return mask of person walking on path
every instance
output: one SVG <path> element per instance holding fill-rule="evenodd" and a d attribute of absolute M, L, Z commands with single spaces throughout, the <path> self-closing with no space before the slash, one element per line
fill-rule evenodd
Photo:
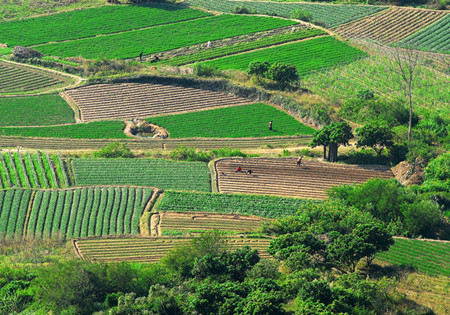
<path fill-rule="evenodd" d="M 298 167 L 300 167 L 302 162 L 303 156 L 302 154 L 300 157 L 299 156 L 296 162 Z"/>
<path fill-rule="evenodd" d="M 273 127 L 273 121 L 270 121 L 269 124 L 269 130 L 273 130 L 272 125 Z"/>

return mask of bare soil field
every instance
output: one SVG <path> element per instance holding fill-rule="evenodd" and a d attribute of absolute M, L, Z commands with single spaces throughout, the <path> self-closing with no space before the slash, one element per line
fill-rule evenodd
<path fill-rule="evenodd" d="M 300 168 L 296 164 L 296 158 L 278 158 L 274 159 L 266 158 L 227 158 L 216 161 L 215 168 L 217 176 L 217 183 L 219 192 L 230 193 L 267 194 L 267 195 L 288 196 L 315 199 L 327 199 L 326 191 L 334 186 L 345 184 L 364 183 L 369 179 L 374 177 L 385 178 L 393 177 L 392 171 L 386 167 L 376 165 L 372 166 L 368 165 L 350 165 L 322 162 L 304 159 Z M 245 174 L 245 172 L 250 169 L 254 172 L 251 175 Z M 243 172 L 235 172 L 237 167 L 241 167 Z"/>
<path fill-rule="evenodd" d="M 447 13 L 443 11 L 419 9 L 407 8 L 393 7 L 378 14 L 372 15 L 359 20 L 342 25 L 334 29 L 335 32 L 344 37 L 349 38 L 353 38 L 373 40 L 385 44 L 396 42 L 403 39 L 416 32 L 428 25 L 444 17 Z"/>
<path fill-rule="evenodd" d="M 250 100 L 212 91 L 174 86 L 153 84 L 123 83 L 121 84 L 104 84 L 92 85 L 76 88 L 65 92 L 66 96 L 78 106 L 81 112 L 81 120 L 86 122 L 95 120 L 112 119 L 143 118 L 154 116 L 185 112 L 189 112 L 212 108 L 246 104 L 255 102 Z"/>

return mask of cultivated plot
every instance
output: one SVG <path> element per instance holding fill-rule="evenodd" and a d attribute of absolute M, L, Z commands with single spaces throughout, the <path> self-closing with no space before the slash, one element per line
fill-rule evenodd
<path fill-rule="evenodd" d="M 349 63 L 367 55 L 358 49 L 352 47 L 330 36 L 327 36 L 303 41 L 295 43 L 291 43 L 232 56 L 225 57 L 209 61 L 204 62 L 205 65 L 212 65 L 222 70 L 233 69 L 244 71 L 248 68 L 249 64 L 256 61 L 267 61 L 271 63 L 279 62 L 291 64 L 297 67 L 299 74 L 304 75 L 316 70 L 320 70 L 340 64 Z"/>
<path fill-rule="evenodd" d="M 290 18 L 294 10 L 300 9 L 312 13 L 311 20 L 314 23 L 321 22 L 330 27 L 349 22 L 377 12 L 385 9 L 386 7 L 377 6 L 351 5 L 336 5 L 309 3 L 298 3 L 292 2 L 288 3 L 272 2 L 266 1 L 262 2 L 254 1 L 240 1 L 218 0 L 187 0 L 189 4 L 202 7 L 213 11 L 230 12 L 234 12 L 236 6 L 247 8 L 250 12 L 258 14 L 276 15 Z"/>
<path fill-rule="evenodd" d="M 208 108 L 237 105 L 250 103 L 250 100 L 212 91 L 156 84 L 122 83 L 124 84 L 107 84 L 91 85 L 66 91 L 66 95 L 77 104 L 81 112 L 81 120 L 88 121 L 106 119 L 137 118 L 145 118 L 151 116 L 183 112 L 195 111 Z"/>
<path fill-rule="evenodd" d="M 228 15 L 222 15 L 157 26 L 151 28 L 83 39 L 73 41 L 39 45 L 35 48 L 47 55 L 66 57 L 82 56 L 89 59 L 110 58 L 136 58 L 142 52 L 147 55 L 187 46 L 230 37 L 288 26 L 297 24 L 296 22 L 269 17 Z"/>
<path fill-rule="evenodd" d="M 0 190 L 0 239 L 7 238 L 22 237 L 25 227 L 27 212 L 32 193 L 31 190 L 26 190 L 15 189 L 11 190 Z"/>
<path fill-rule="evenodd" d="M 178 6 L 169 4 L 149 4 L 140 6 L 124 5 L 106 6 L 97 8 L 69 11 L 51 15 L 0 23 L 0 42 L 13 46 L 19 45 L 26 46 L 94 36 L 101 34 L 113 33 L 135 29 L 170 23 L 212 15 L 202 11 L 189 9 L 182 6 Z M 24 30 L 33 30 L 29 31 L 24 32 Z"/>
<path fill-rule="evenodd" d="M 394 7 L 377 14 L 338 27 L 333 30 L 344 37 L 351 38 L 366 39 L 376 41 L 383 44 L 392 43 L 399 41 L 418 31 L 428 25 L 444 17 L 447 13 L 444 11 L 440 11 L 420 9 Z"/>
<path fill-rule="evenodd" d="M 97 185 L 133 185 L 157 187 L 163 189 L 196 190 L 197 191 L 210 191 L 210 176 L 206 163 L 198 162 L 178 162 L 156 159 L 73 159 L 72 162 L 76 185 L 86 186 Z"/>
<path fill-rule="evenodd" d="M 265 158 L 245 158 L 241 159 L 233 158 L 225 158 L 216 162 L 215 167 L 218 174 L 218 188 L 221 193 L 237 193 L 260 194 L 297 197 L 315 199 L 323 199 L 327 198 L 326 191 L 335 186 L 344 184 L 363 183 L 369 179 L 374 177 L 383 178 L 389 178 L 393 176 L 392 172 L 389 168 L 380 166 L 373 166 L 339 165 L 335 163 L 318 162 L 311 160 L 304 161 L 300 167 L 296 166 L 296 158 L 279 158 L 275 159 Z M 250 169 L 254 172 L 249 175 L 244 173 Z M 242 172 L 235 171 L 238 167 L 242 168 Z"/>
<path fill-rule="evenodd" d="M 194 137 L 215 138 L 263 137 L 291 135 L 312 135 L 315 131 L 314 129 L 301 123 L 287 113 L 267 104 L 258 103 L 254 104 L 230 107 L 175 115 L 155 117 L 147 119 L 152 123 L 164 127 L 169 133 L 171 138 L 190 138 Z M 269 131 L 268 123 L 273 120 L 272 129 Z"/>
<path fill-rule="evenodd" d="M 29 126 L 50 125 L 70 123 L 74 123 L 74 113 L 72 109 L 65 100 L 61 98 L 58 94 L 48 94 L 44 95 L 29 96 L 13 97 L 0 97 L 0 126 Z"/>

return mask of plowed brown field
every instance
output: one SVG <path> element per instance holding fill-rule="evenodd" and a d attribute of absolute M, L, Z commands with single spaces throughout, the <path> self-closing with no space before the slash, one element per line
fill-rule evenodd
<path fill-rule="evenodd" d="M 447 13 L 444 11 L 394 7 L 377 14 L 375 14 L 359 20 L 342 25 L 334 29 L 334 31 L 344 37 L 349 38 L 367 39 L 377 41 L 384 44 L 388 43 L 392 43 L 403 39 L 445 16 Z"/>
<path fill-rule="evenodd" d="M 118 238 L 78 239 L 73 241 L 75 250 L 82 259 L 95 262 L 131 261 L 142 262 L 155 262 L 162 258 L 176 246 L 185 245 L 193 239 L 192 237 L 155 237 L 153 238 Z M 247 246 L 258 250 L 260 257 L 267 258 L 271 257 L 266 251 L 272 238 L 246 238 L 239 236 L 225 237 L 225 242 L 229 247 L 230 250 L 235 250 Z"/>
<path fill-rule="evenodd" d="M 296 158 L 278 158 L 274 159 L 266 158 L 228 158 L 217 161 L 215 165 L 218 176 L 218 191 L 225 193 L 236 193 L 263 194 L 283 196 L 290 196 L 315 199 L 323 199 L 327 198 L 326 191 L 331 187 L 343 184 L 362 183 L 373 177 L 385 178 L 389 178 L 393 176 L 392 172 L 389 168 L 381 166 L 355 165 L 348 165 L 315 161 L 313 160 L 303 160 L 301 167 L 296 166 Z M 244 171 L 253 170 L 253 174 L 247 175 L 243 172 L 234 172 L 239 165 Z"/>
<path fill-rule="evenodd" d="M 152 116 L 184 112 L 196 111 L 204 109 L 254 103 L 250 100 L 212 91 L 174 86 L 154 84 L 123 83 L 121 84 L 102 84 L 86 86 L 66 91 L 65 93 L 79 108 L 81 112 L 81 120 L 88 121 L 110 119 L 145 118 Z"/>

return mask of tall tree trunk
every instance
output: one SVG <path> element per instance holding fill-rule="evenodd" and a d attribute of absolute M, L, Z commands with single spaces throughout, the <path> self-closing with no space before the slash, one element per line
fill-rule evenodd
<path fill-rule="evenodd" d="M 410 104 L 409 119 L 408 136 L 408 142 L 412 141 L 411 140 L 412 126 L 413 106 L 412 97 L 412 90 L 410 87 L 409 92 L 409 106 Z"/>
<path fill-rule="evenodd" d="M 334 143 L 330 143 L 329 145 L 329 149 L 328 160 L 330 162 L 337 162 L 338 144 Z"/>
<path fill-rule="evenodd" d="M 326 160 L 327 158 L 327 147 L 325 146 L 323 146 L 323 159 Z"/>

